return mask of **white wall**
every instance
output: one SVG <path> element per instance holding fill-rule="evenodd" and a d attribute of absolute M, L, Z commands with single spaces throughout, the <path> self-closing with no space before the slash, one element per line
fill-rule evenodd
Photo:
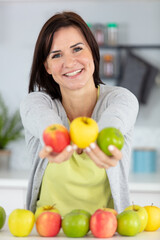
<path fill-rule="evenodd" d="M 61 0 L 57 1 L 4 1 L 0 0 L 0 85 L 0 91 L 3 95 L 7 104 L 10 106 L 10 110 L 13 111 L 18 108 L 21 100 L 27 93 L 28 81 L 34 46 L 39 32 L 45 21 L 56 12 L 64 10 L 72 10 L 78 12 L 87 22 L 98 23 L 96 22 L 105 23 L 111 21 L 119 22 L 119 30 L 120 34 L 119 39 L 120 43 L 147 44 L 160 44 L 160 29 L 159 25 L 160 21 L 160 1 L 145 1 L 141 0 L 133 1 L 132 0 L 128 1 L 115 0 L 109 1 L 96 0 L 80 1 L 76 0 L 64 1 Z M 160 125 L 159 121 L 160 117 L 160 107 L 158 103 L 158 97 L 160 92 L 160 88 L 156 86 L 151 95 L 147 106 L 142 106 L 140 112 L 135 130 L 135 136 L 133 145 L 137 146 L 137 139 L 141 138 L 140 145 L 153 145 L 159 148 L 160 152 Z M 29 168 L 31 162 L 27 162 L 24 140 L 10 145 L 13 151 L 11 162 L 11 166 L 14 168 Z M 149 61 L 159 67 L 160 65 L 160 50 L 156 51 L 148 50 L 151 52 L 142 51 L 139 53 Z M 157 134 L 155 138 L 155 133 Z"/>

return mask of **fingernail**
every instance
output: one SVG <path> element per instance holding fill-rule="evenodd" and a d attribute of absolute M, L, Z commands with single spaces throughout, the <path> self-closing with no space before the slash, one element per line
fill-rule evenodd
<path fill-rule="evenodd" d="M 88 147 L 85 148 L 86 152 L 90 152 L 92 150 Z"/>
<path fill-rule="evenodd" d="M 108 147 L 109 151 L 113 151 L 114 150 L 114 146 L 113 145 L 109 145 Z"/>
<path fill-rule="evenodd" d="M 53 149 L 49 146 L 46 146 L 45 150 L 48 152 L 51 152 L 52 150 Z"/>
<path fill-rule="evenodd" d="M 72 145 L 73 150 L 76 150 L 78 148 L 77 145 L 73 144 L 75 145 Z"/>
<path fill-rule="evenodd" d="M 71 145 L 68 145 L 66 148 L 67 153 L 68 152 L 71 152 L 72 148 L 73 149 Z"/>
<path fill-rule="evenodd" d="M 90 146 L 92 149 L 95 149 L 96 145 L 95 143 L 91 143 Z"/>

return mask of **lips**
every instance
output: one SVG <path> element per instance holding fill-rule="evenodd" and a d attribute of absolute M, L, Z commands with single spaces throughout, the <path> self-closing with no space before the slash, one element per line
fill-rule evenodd
<path fill-rule="evenodd" d="M 72 72 L 66 73 L 65 72 L 64 76 L 71 77 L 76 75 L 82 72 L 83 69 L 78 69 L 80 70 L 76 70 Z"/>

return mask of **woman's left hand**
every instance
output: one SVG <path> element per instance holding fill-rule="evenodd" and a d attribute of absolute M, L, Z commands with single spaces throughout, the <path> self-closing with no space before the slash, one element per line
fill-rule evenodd
<path fill-rule="evenodd" d="M 112 145 L 111 144 L 108 148 L 112 155 L 113 156 L 108 156 L 100 149 L 96 143 L 91 143 L 89 147 L 88 147 L 84 150 L 88 155 L 94 162 L 98 167 L 108 169 L 108 168 L 116 166 L 120 159 L 121 160 L 122 158 L 122 153 L 119 149 Z"/>

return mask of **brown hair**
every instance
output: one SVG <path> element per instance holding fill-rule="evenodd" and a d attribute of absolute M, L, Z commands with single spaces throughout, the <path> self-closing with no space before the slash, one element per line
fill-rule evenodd
<path fill-rule="evenodd" d="M 91 31 L 87 25 L 81 17 L 77 14 L 73 12 L 61 12 L 63 13 L 58 13 L 53 16 L 45 23 L 40 32 L 36 44 L 33 59 L 30 76 L 29 88 L 28 89 L 29 93 L 37 90 L 39 91 L 43 91 L 50 95 L 52 99 L 58 98 L 58 99 L 62 100 L 62 98 L 59 86 L 54 80 L 52 76 L 48 74 L 44 66 L 44 63 L 50 51 L 54 35 L 57 30 L 62 27 L 72 26 L 72 25 L 77 27 L 80 29 L 84 36 L 91 49 L 92 54 L 95 66 L 95 70 L 93 76 L 95 85 L 97 88 L 99 84 L 102 83 L 99 76 L 99 63 L 100 59 L 99 48 L 97 43 Z"/>

